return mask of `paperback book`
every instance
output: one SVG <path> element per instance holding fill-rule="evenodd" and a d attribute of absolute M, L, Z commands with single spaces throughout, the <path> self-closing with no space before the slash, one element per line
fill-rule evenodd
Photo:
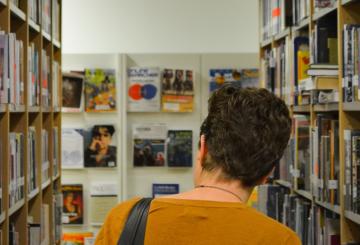
<path fill-rule="evenodd" d="M 62 185 L 63 201 L 63 208 L 62 223 L 68 225 L 79 225 L 83 224 L 83 188 L 82 184 L 74 184 L 70 185 Z"/>
<path fill-rule="evenodd" d="M 167 149 L 167 162 L 169 167 L 192 167 L 192 131 L 190 130 L 168 130 Z"/>
<path fill-rule="evenodd" d="M 82 100 L 84 79 L 83 75 L 82 75 L 78 73 L 63 73 L 62 92 L 62 97 L 63 95 L 62 102 L 62 111 L 65 112 L 78 112 L 82 111 Z"/>
<path fill-rule="evenodd" d="M 105 183 L 99 182 L 97 183 L 92 183 L 90 189 L 90 211 L 91 209 L 90 223 L 93 225 L 100 225 L 104 222 L 107 215 L 110 210 L 118 203 L 117 188 L 117 183 Z"/>
<path fill-rule="evenodd" d="M 160 68 L 137 67 L 133 67 L 128 69 L 128 112 L 156 112 L 160 111 Z"/>
<path fill-rule="evenodd" d="M 83 232 L 79 233 L 64 233 L 62 237 L 62 244 L 65 245 L 91 245 L 88 243 L 86 243 L 87 240 L 93 238 L 94 236 L 92 232 Z"/>
<path fill-rule="evenodd" d="M 62 165 L 61 165 L 63 169 L 70 169 L 83 168 L 84 166 L 84 133 L 83 129 L 67 128 L 63 128 L 62 131 Z"/>
<path fill-rule="evenodd" d="M 95 125 L 88 129 L 84 131 L 84 163 L 85 167 L 116 167 L 117 150 L 115 136 L 115 127 L 112 125 Z"/>
<path fill-rule="evenodd" d="M 115 70 L 111 69 L 85 69 L 85 108 L 86 112 L 95 112 L 116 111 L 116 85 Z"/>
<path fill-rule="evenodd" d="M 209 73 L 210 77 L 209 87 L 209 91 L 212 92 L 220 88 L 223 84 L 228 83 L 232 83 L 237 85 L 238 86 L 243 88 L 248 87 L 258 87 L 259 85 L 259 73 L 258 69 L 210 69 Z"/>
<path fill-rule="evenodd" d="M 194 88 L 193 71 L 189 70 L 171 69 L 166 69 L 163 71 L 162 82 L 162 111 L 167 112 L 193 112 Z"/>

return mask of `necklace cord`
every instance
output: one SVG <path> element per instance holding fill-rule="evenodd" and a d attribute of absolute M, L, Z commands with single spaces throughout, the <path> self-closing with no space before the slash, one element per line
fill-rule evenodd
<path fill-rule="evenodd" d="M 195 188 L 208 188 L 217 189 L 228 193 L 233 195 L 234 196 L 242 202 L 243 202 L 242 198 L 238 195 L 233 192 L 223 188 L 215 186 L 205 185 L 197 185 L 199 186 L 195 186 Z"/>

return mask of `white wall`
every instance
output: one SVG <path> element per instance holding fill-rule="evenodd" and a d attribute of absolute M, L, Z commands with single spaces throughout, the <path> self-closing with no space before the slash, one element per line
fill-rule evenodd
<path fill-rule="evenodd" d="M 233 53 L 258 53 L 258 0 L 253 0 L 63 0 L 63 53 Z"/>

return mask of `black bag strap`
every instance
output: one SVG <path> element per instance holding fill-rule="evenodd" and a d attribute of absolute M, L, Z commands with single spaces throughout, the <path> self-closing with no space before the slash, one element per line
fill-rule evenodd
<path fill-rule="evenodd" d="M 118 245 L 143 245 L 144 243 L 146 227 L 148 213 L 152 198 L 144 198 L 139 200 L 132 209 L 128 217 L 124 228 L 122 232 L 118 241 Z"/>

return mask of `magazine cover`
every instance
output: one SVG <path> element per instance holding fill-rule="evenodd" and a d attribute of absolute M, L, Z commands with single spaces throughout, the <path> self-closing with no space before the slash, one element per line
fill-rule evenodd
<path fill-rule="evenodd" d="M 248 87 L 259 87 L 259 73 L 258 69 L 210 69 L 209 73 L 210 77 L 209 89 L 210 93 L 221 87 L 224 83 L 235 83 L 239 86 L 243 88 Z"/>
<path fill-rule="evenodd" d="M 146 166 L 165 166 L 165 150 L 166 130 L 166 126 L 163 124 L 150 124 L 148 125 L 135 125 L 133 129 L 133 143 L 134 141 L 133 150 L 133 164 L 135 167 Z"/>
<path fill-rule="evenodd" d="M 117 152 L 115 132 L 115 127 L 112 125 L 95 125 L 88 129 L 84 131 L 84 163 L 85 167 L 116 167 L 116 158 Z"/>
<path fill-rule="evenodd" d="M 153 184 L 152 187 L 152 197 L 155 198 L 163 196 L 168 195 L 178 194 L 179 192 L 179 184 Z"/>
<path fill-rule="evenodd" d="M 160 69 L 158 68 L 137 67 L 133 67 L 128 69 L 128 112 L 156 112 L 160 111 Z"/>
<path fill-rule="evenodd" d="M 167 112 L 193 112 L 194 88 L 193 71 L 189 70 L 184 70 L 176 69 L 178 70 L 169 69 L 165 69 L 163 73 L 162 80 L 162 111 Z"/>
<path fill-rule="evenodd" d="M 63 211 L 62 218 L 63 224 L 72 225 L 79 225 L 83 224 L 83 188 L 82 184 L 74 184 L 68 185 L 64 184 L 66 185 L 62 185 L 63 201 Z"/>
<path fill-rule="evenodd" d="M 86 112 L 95 112 L 116 111 L 116 89 L 115 70 L 111 69 L 103 70 L 105 69 L 85 69 L 85 108 Z"/>
<path fill-rule="evenodd" d="M 81 129 L 62 128 L 62 143 L 61 141 L 62 148 L 61 146 L 62 154 L 62 163 L 61 167 L 64 169 L 74 169 L 83 168 L 84 166 L 84 141 L 83 130 Z"/>
<path fill-rule="evenodd" d="M 167 162 L 169 167 L 192 167 L 192 130 L 168 130 L 167 149 Z"/>
<path fill-rule="evenodd" d="M 62 245 L 87 245 L 87 243 L 85 243 L 86 240 L 93 237 L 94 236 L 92 232 L 81 232 L 79 233 L 63 233 L 62 240 Z"/>
<path fill-rule="evenodd" d="M 82 98 L 83 92 L 84 76 L 78 73 L 72 72 L 70 73 L 63 73 L 62 92 L 62 111 L 65 112 L 78 112 L 82 111 Z"/>

